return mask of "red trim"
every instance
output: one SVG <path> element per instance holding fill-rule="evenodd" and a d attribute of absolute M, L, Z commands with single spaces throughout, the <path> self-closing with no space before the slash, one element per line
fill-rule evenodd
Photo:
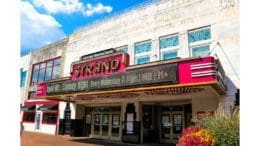
<path fill-rule="evenodd" d="M 49 101 L 28 101 L 24 102 L 24 105 L 30 105 L 43 104 L 47 105 L 48 104 L 59 104 L 59 101 L 51 100 L 47 100 Z"/>

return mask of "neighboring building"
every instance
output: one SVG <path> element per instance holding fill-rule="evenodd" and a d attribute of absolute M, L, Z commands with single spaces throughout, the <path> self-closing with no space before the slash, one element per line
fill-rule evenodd
<path fill-rule="evenodd" d="M 63 112 L 66 104 L 63 102 L 49 100 L 43 99 L 37 99 L 36 95 L 37 89 L 37 85 L 45 82 L 49 80 L 54 80 L 62 77 L 63 69 L 63 64 L 65 57 L 64 53 L 66 48 L 67 39 L 65 39 L 60 41 L 46 46 L 34 51 L 30 52 L 30 54 L 22 58 L 26 57 L 26 61 L 23 65 L 23 70 L 22 75 L 27 74 L 26 83 L 23 83 L 22 97 L 23 99 L 23 105 L 21 109 L 22 111 L 22 121 L 23 127 L 25 131 L 32 131 L 45 133 L 52 134 L 56 134 L 57 128 L 59 121 L 58 119 L 64 114 L 58 112 Z M 23 78 L 21 78 L 21 82 L 23 82 Z"/>
<path fill-rule="evenodd" d="M 20 62 L 20 100 L 21 106 L 27 98 L 26 97 L 26 89 L 28 81 L 29 76 L 28 75 L 28 71 L 30 67 L 30 59 L 31 53 L 30 53 L 26 55 L 21 57 Z"/>
<path fill-rule="evenodd" d="M 240 87 L 239 80 L 239 0 L 164 0 L 160 1 L 148 1 L 137 6 L 115 14 L 105 19 L 98 21 L 76 31 L 65 40 L 60 50 L 55 47 L 59 42 L 46 46 L 49 49 L 40 49 L 31 53 L 31 69 L 40 74 L 41 68 L 34 69 L 43 62 L 61 56 L 59 75 L 54 74 L 54 81 L 48 76 L 49 81 L 38 77 L 34 77 L 33 72 L 29 73 L 31 80 L 28 87 L 29 99 L 31 94 L 36 95 L 36 88 L 38 84 L 38 97 L 50 100 L 58 100 L 59 121 L 56 125 L 56 134 L 69 134 L 73 136 L 89 136 L 95 138 L 128 142 L 141 143 L 151 142 L 172 143 L 176 142 L 182 129 L 190 125 L 192 117 L 208 112 L 215 112 L 221 103 L 225 105 L 225 109 L 228 113 L 234 104 L 237 91 Z"/>

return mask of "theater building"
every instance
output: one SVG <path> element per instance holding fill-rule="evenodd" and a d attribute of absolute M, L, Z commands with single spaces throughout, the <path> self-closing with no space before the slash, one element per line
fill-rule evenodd
<path fill-rule="evenodd" d="M 88 136 L 94 138 L 135 143 L 176 143 L 182 129 L 192 124 L 190 119 L 206 112 L 213 112 L 218 109 L 219 105 L 223 104 L 228 113 L 234 104 L 236 92 L 239 86 L 239 1 L 233 0 L 229 1 L 219 0 L 214 1 L 210 0 L 170 0 L 156 1 L 147 1 L 136 6 L 114 14 L 104 19 L 97 21 L 77 30 L 66 39 L 48 46 L 45 52 L 45 57 L 31 62 L 31 72 L 35 72 L 36 65 L 43 63 L 48 66 L 48 60 L 53 60 L 52 69 L 55 65 L 55 59 L 59 59 L 59 76 L 46 81 L 46 74 L 43 81 L 39 79 L 34 83 L 33 73 L 29 73 L 30 78 L 27 93 L 34 91 L 35 99 L 24 102 L 28 109 L 34 109 L 30 106 L 32 101 L 36 107 L 34 119 L 37 119 L 37 110 L 41 111 L 41 118 L 47 110 L 52 114 L 56 112 L 55 130 L 49 133 L 62 135 L 67 134 L 74 136 Z M 44 49 L 39 49 L 34 52 L 39 57 Z M 58 49 L 58 44 L 62 44 L 62 49 Z M 32 51 L 31 58 L 36 57 Z M 32 123 L 37 126 L 37 120 Z M 45 122 L 39 122 L 42 127 Z M 48 67 L 44 67 L 45 73 Z M 41 68 L 37 69 L 40 73 Z M 47 103 L 38 103 L 42 101 Z"/>
<path fill-rule="evenodd" d="M 39 85 L 40 91 L 38 98 L 43 97 L 52 100 L 66 100 L 76 104 L 76 126 L 74 127 L 78 134 L 96 138 L 136 143 L 151 142 L 171 143 L 177 141 L 182 129 L 190 125 L 192 116 L 207 112 L 213 112 L 217 109 L 218 105 L 226 90 L 222 80 L 225 75 L 219 62 L 213 57 L 206 57 L 178 58 L 154 62 L 145 64 L 129 66 L 129 54 L 115 51 L 114 53 L 97 57 L 83 56 L 81 60 L 73 63 L 71 67 L 71 76 L 58 81 L 50 81 Z"/>

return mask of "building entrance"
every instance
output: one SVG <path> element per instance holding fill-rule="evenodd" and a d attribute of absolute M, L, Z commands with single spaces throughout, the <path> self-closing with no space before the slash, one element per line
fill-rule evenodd
<path fill-rule="evenodd" d="M 161 115 L 161 136 L 160 141 L 163 143 L 176 143 L 178 141 L 178 137 L 179 137 L 181 133 L 183 128 L 184 128 L 184 115 L 183 111 L 179 111 L 181 112 L 162 112 Z"/>
<path fill-rule="evenodd" d="M 156 143 L 160 141 L 158 141 L 159 135 L 159 131 L 158 120 L 160 119 L 156 118 L 159 116 L 158 111 L 158 107 L 157 105 L 153 105 L 145 104 L 142 106 L 143 114 L 142 120 L 143 126 L 143 142 L 146 143 Z"/>
<path fill-rule="evenodd" d="M 87 112 L 86 117 L 87 124 L 91 122 L 91 134 L 93 138 L 97 138 L 111 140 L 120 140 L 120 127 L 121 127 L 120 123 L 121 107 L 119 106 L 117 107 L 96 107 L 92 108 L 91 107 L 92 111 Z M 93 117 L 92 120 L 89 118 Z"/>
<path fill-rule="evenodd" d="M 163 143 L 177 143 L 179 138 L 181 135 L 182 130 L 186 127 L 191 124 L 191 117 L 192 113 L 191 108 L 191 104 L 182 104 L 178 105 L 164 105 L 160 106 L 160 122 L 159 120 L 160 128 L 160 142 Z"/>
<path fill-rule="evenodd" d="M 192 113 L 191 108 L 191 104 L 187 103 L 188 104 L 180 104 L 174 103 L 176 104 L 164 103 L 158 103 L 154 104 L 143 104 L 142 106 L 142 110 L 143 142 L 146 143 L 177 143 L 183 129 L 187 126 L 191 124 L 191 115 Z"/>

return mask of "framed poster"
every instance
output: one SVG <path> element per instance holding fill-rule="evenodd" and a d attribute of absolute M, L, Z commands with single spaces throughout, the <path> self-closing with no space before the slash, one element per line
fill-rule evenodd
<path fill-rule="evenodd" d="M 119 125 L 119 119 L 120 121 L 119 116 L 120 115 L 113 115 L 112 118 L 112 125 L 117 126 Z"/>
<path fill-rule="evenodd" d="M 87 114 L 86 117 L 86 124 L 91 124 L 91 114 Z"/>
<path fill-rule="evenodd" d="M 178 125 L 182 124 L 182 115 L 180 114 L 175 114 L 174 117 L 174 125 Z"/>
<path fill-rule="evenodd" d="M 128 113 L 127 116 L 127 121 L 134 121 L 134 114 L 132 113 Z"/>
<path fill-rule="evenodd" d="M 133 122 L 127 122 L 126 128 L 127 132 L 127 134 L 133 134 Z"/>
<path fill-rule="evenodd" d="M 169 125 L 170 120 L 170 116 L 168 115 L 162 115 L 162 126 L 164 127 L 168 127 Z"/>
<path fill-rule="evenodd" d="M 95 122 L 94 120 L 95 124 L 94 122 L 95 125 L 100 125 L 101 120 L 100 122 L 101 116 L 100 114 L 96 114 L 95 117 Z"/>
<path fill-rule="evenodd" d="M 109 123 L 109 118 L 107 114 L 103 114 L 102 117 L 102 124 L 104 125 L 108 125 Z"/>

